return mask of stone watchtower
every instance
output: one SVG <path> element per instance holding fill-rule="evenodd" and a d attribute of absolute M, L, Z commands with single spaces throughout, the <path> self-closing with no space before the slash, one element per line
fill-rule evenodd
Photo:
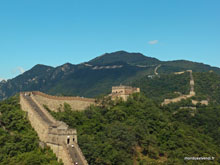
<path fill-rule="evenodd" d="M 140 88 L 133 87 L 129 86 L 125 86 L 121 85 L 119 86 L 113 86 L 112 89 L 112 93 L 109 95 L 111 96 L 113 100 L 117 98 L 121 98 L 126 101 L 129 96 L 130 95 L 134 93 L 138 93 L 140 92 Z"/>

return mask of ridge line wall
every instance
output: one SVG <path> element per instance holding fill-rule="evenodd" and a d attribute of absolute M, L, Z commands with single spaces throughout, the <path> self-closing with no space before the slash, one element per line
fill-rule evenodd
<path fill-rule="evenodd" d="M 91 105 L 94 105 L 95 103 L 95 99 L 86 98 L 76 97 L 61 97 L 48 95 L 38 91 L 35 91 L 31 93 L 34 95 L 32 95 L 35 100 L 43 107 L 43 105 L 45 105 L 52 111 L 58 112 L 59 111 L 63 111 L 64 109 L 64 105 L 65 103 L 69 104 L 72 109 L 73 110 L 77 110 L 81 111 L 84 110 Z"/>
<path fill-rule="evenodd" d="M 51 116 L 47 110 L 45 110 L 45 108 L 40 104 L 38 102 L 32 95 L 31 97 L 34 101 L 39 107 L 43 112 L 52 122 L 56 123 L 57 121 Z"/>
<path fill-rule="evenodd" d="M 40 140 L 41 141 L 47 144 L 53 151 L 56 155 L 59 161 L 61 158 L 64 164 L 65 165 L 73 165 L 74 162 L 79 159 L 76 157 L 80 157 L 80 158 L 83 163 L 83 165 L 88 165 L 88 164 L 80 148 L 77 148 L 78 147 L 77 140 L 77 134 L 75 129 L 68 129 L 68 126 L 64 123 L 62 123 L 54 119 L 52 120 L 52 124 L 45 121 L 43 119 L 35 109 L 31 105 L 27 99 L 25 94 L 25 97 L 24 94 L 26 93 L 20 93 L 20 102 L 21 108 L 22 110 L 27 112 L 28 114 L 28 118 L 32 127 L 34 128 L 38 135 Z M 54 118 L 48 113 L 49 114 L 44 113 L 46 110 L 40 106 L 37 102 L 38 101 L 33 100 L 44 114 L 50 118 Z M 69 146 L 73 144 L 76 146 L 76 151 L 77 156 L 75 155 L 71 155 L 70 153 L 71 147 Z M 53 127 L 52 125 L 57 125 L 58 124 L 62 124 L 57 127 Z M 67 142 L 67 141 L 68 136 L 70 140 L 70 142 Z M 33 97 L 31 96 L 27 96 L 31 98 Z"/>
<path fill-rule="evenodd" d="M 76 97 L 70 97 L 58 96 L 54 96 L 43 93 L 39 91 L 33 91 L 32 93 L 35 95 L 39 95 L 45 97 L 49 99 L 58 100 L 76 100 L 80 101 L 93 102 L 91 103 L 95 102 L 95 99 L 91 98 Z"/>
<path fill-rule="evenodd" d="M 47 138 L 43 135 L 46 135 L 48 132 L 49 125 L 42 119 L 38 113 L 34 111 L 27 101 L 25 100 L 21 94 L 20 95 L 20 101 L 21 109 L 27 112 L 28 113 L 28 117 L 32 127 L 35 129 L 38 134 L 39 137 L 41 141 L 45 141 L 46 139 Z"/>
<path fill-rule="evenodd" d="M 164 99 L 164 100 L 161 105 L 163 105 L 161 106 L 165 105 L 172 103 L 175 103 L 185 99 L 190 98 L 196 95 L 196 94 L 194 90 L 194 84 L 195 86 L 194 78 L 192 72 L 192 70 L 186 70 L 188 71 L 184 71 L 183 73 L 188 72 L 189 72 L 190 78 L 190 91 L 188 95 L 184 95 L 171 99 Z M 177 72 L 177 74 L 181 73 L 182 74 L 182 72 Z M 175 72 L 174 74 L 176 74 Z"/>

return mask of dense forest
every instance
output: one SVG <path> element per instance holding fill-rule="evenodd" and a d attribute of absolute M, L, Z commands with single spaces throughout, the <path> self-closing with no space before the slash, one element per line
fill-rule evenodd
<path fill-rule="evenodd" d="M 161 106 L 161 101 L 165 98 L 170 98 L 178 96 L 180 94 L 185 94 L 189 92 L 189 73 L 185 73 L 181 75 L 167 74 L 151 77 L 145 76 L 133 82 L 132 85 L 141 88 L 141 93 L 131 95 L 126 102 L 119 99 L 114 101 L 107 97 L 101 97 L 97 98 L 98 106 L 92 106 L 84 111 L 72 111 L 69 105 L 65 103 L 63 112 L 52 112 L 48 107 L 47 110 L 58 120 L 63 121 L 73 128 L 76 128 L 78 133 L 78 143 L 90 165 L 122 165 L 169 164 L 220 164 L 220 99 L 220 76 L 212 71 L 205 73 L 194 73 L 196 96 L 191 99 L 200 100 L 206 99 L 210 102 L 208 106 L 200 105 L 193 105 L 190 98 L 177 103 L 173 103 L 165 106 Z M 20 108 L 18 95 L 7 100 L 0 102 L 0 165 L 29 164 L 50 164 L 54 165 L 63 164 L 57 162 L 55 156 L 49 148 L 43 149 L 39 147 L 39 140 L 36 133 L 31 127 L 24 113 Z M 209 157 L 213 160 L 194 161 L 192 160 L 185 160 L 184 157 Z"/>
<path fill-rule="evenodd" d="M 26 118 L 26 114 L 20 109 L 19 100 L 19 96 L 15 96 L 5 101 L 0 102 L 0 165 L 40 165 L 38 164 L 45 165 L 61 165 L 64 163 L 58 163 L 55 154 L 48 148 L 43 149 L 39 147 L 39 140 L 36 132 L 32 128 L 29 122 Z"/>
<path fill-rule="evenodd" d="M 190 102 L 188 99 L 180 103 L 173 104 L 163 107 L 153 101 L 142 94 L 134 94 L 125 102 L 121 100 L 111 101 L 110 98 L 103 98 L 100 102 L 100 106 L 93 106 L 83 112 L 72 111 L 68 104 L 65 105 L 65 111 L 56 113 L 49 111 L 56 119 L 66 122 L 70 127 L 77 128 L 79 144 L 90 165 L 101 165 L 105 164 L 112 165 L 123 165 L 135 164 L 139 165 L 150 164 L 199 164 L 203 163 L 210 164 L 220 164 L 220 142 L 218 138 L 220 134 L 220 106 L 210 106 L 206 107 L 200 106 L 193 114 L 191 109 L 180 110 L 180 106 L 187 106 Z M 184 157 L 213 157 L 214 160 L 198 161 L 194 161 L 184 160 Z"/>
<path fill-rule="evenodd" d="M 207 99 L 212 102 L 210 103 L 216 104 L 220 104 L 220 75 L 215 73 L 216 72 L 211 72 L 203 73 L 197 72 L 199 73 L 194 73 L 195 82 L 195 90 L 197 94 L 196 98 L 201 100 L 202 99 Z"/>

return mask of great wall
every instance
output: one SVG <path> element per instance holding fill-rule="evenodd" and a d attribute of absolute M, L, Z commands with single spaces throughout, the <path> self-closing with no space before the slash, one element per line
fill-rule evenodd
<path fill-rule="evenodd" d="M 38 91 L 34 91 L 32 92 L 33 96 L 38 103 L 42 106 L 46 105 L 51 111 L 53 111 L 57 112 L 58 110 L 63 111 L 64 105 L 66 103 L 70 105 L 73 111 L 74 110 L 83 110 L 85 109 L 92 104 L 95 104 L 95 99 L 90 98 L 76 97 L 64 97 L 52 96 Z"/>
<path fill-rule="evenodd" d="M 37 91 L 30 92 L 20 92 L 20 104 L 22 109 L 27 112 L 28 118 L 32 126 L 38 134 L 40 141 L 40 146 L 49 146 L 57 156 L 58 160 L 62 159 L 64 165 L 70 165 L 74 164 L 83 165 L 88 165 L 86 160 L 77 143 L 77 133 L 76 129 L 69 129 L 68 125 L 63 122 L 55 120 L 49 113 L 46 109 L 47 106 L 51 111 L 63 111 L 65 103 L 69 104 L 73 111 L 75 110 L 80 111 L 85 110 L 88 106 L 96 104 L 95 99 L 79 97 L 63 97 L 53 96 Z M 108 96 L 111 96 L 113 100 L 119 97 L 126 101 L 129 95 L 133 93 L 140 92 L 140 88 L 136 88 L 127 86 L 122 86 L 118 86 L 112 87 L 112 93 Z M 195 84 L 192 72 L 192 70 L 185 71 L 190 73 L 190 91 L 188 95 L 180 95 L 179 97 L 172 99 L 165 99 L 161 106 L 165 105 L 178 102 L 184 99 L 190 98 L 196 95 L 194 88 L 194 84 Z M 208 105 L 208 100 L 198 101 L 192 100 L 192 103 L 195 105 L 199 103 L 201 104 Z M 158 75 L 157 70 L 161 65 L 158 65 L 155 69 L 155 74 Z M 182 74 L 186 72 L 177 72 L 173 74 Z M 190 107 L 182 107 L 182 109 L 188 108 Z M 193 106 L 192 109 L 196 109 Z"/>
<path fill-rule="evenodd" d="M 157 70 L 158 72 L 158 70 L 161 66 L 161 64 L 155 67 L 157 68 L 154 69 L 154 73 L 157 77 L 158 73 Z"/>
<path fill-rule="evenodd" d="M 67 125 L 63 122 L 55 120 L 43 106 L 41 102 L 40 104 L 37 100 L 42 100 L 38 97 L 45 97 L 46 101 L 48 101 L 48 106 L 52 105 L 52 99 L 54 99 L 54 102 L 63 103 L 67 101 L 74 102 L 70 105 L 74 106 L 75 103 L 82 109 L 89 105 L 94 103 L 94 100 L 76 97 L 61 97 L 51 96 L 44 94 L 40 92 L 24 92 L 20 94 L 20 104 L 22 109 L 27 112 L 28 118 L 32 126 L 38 134 L 40 140 L 40 144 L 44 144 L 50 147 L 56 155 L 59 160 L 62 159 L 64 165 L 71 165 L 75 164 L 82 165 L 88 165 L 86 160 L 77 143 L 77 133 L 76 129 L 69 129 Z M 78 104 L 75 102 L 78 102 L 88 103 L 82 107 L 82 103 Z"/>
<path fill-rule="evenodd" d="M 186 72 L 188 72 L 189 72 L 190 76 L 190 91 L 188 95 L 181 95 L 178 97 L 171 99 L 165 99 L 164 102 L 163 101 L 161 105 L 163 106 L 171 103 L 175 103 L 180 101 L 183 100 L 190 98 L 191 98 L 196 95 L 194 88 L 195 83 L 193 75 L 192 70 L 187 70 Z M 192 99 L 192 104 L 196 105 L 197 104 L 208 105 L 208 101 L 206 100 L 199 101 L 193 100 Z M 179 75 L 185 73 L 185 72 L 186 71 L 181 71 L 183 72 L 176 72 L 173 74 Z"/>
<path fill-rule="evenodd" d="M 64 110 L 64 104 L 66 103 L 71 106 L 72 110 L 80 111 L 84 110 L 89 106 L 95 104 L 95 99 L 79 97 L 63 97 L 53 96 L 38 91 L 34 91 L 30 92 L 20 92 L 20 103 L 22 110 L 26 111 L 29 120 L 32 126 L 38 134 L 40 141 L 41 147 L 46 145 L 50 147 L 57 156 L 58 160 L 62 159 L 64 165 L 70 165 L 74 164 L 83 165 L 88 165 L 86 160 L 77 143 L 77 133 L 76 129 L 69 129 L 67 125 L 63 122 L 58 121 L 53 118 L 46 109 L 47 108 L 55 112 Z M 120 97 L 125 101 L 129 95 L 136 92 L 140 92 L 140 89 L 127 86 L 117 86 L 112 88 L 112 99 L 115 99 L 116 97 Z"/>

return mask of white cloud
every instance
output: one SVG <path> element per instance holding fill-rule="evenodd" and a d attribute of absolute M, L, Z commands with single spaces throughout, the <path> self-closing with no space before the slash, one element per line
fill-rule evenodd
<path fill-rule="evenodd" d="M 12 74 L 16 75 L 19 74 L 23 74 L 25 71 L 22 67 L 18 66 L 20 67 L 16 67 L 16 68 L 12 70 Z"/>
<path fill-rule="evenodd" d="M 18 71 L 22 74 L 26 71 L 21 67 L 17 67 Z"/>
<path fill-rule="evenodd" d="M 148 44 L 153 45 L 158 43 L 160 41 L 156 40 L 151 40 L 153 41 L 149 41 Z"/>

